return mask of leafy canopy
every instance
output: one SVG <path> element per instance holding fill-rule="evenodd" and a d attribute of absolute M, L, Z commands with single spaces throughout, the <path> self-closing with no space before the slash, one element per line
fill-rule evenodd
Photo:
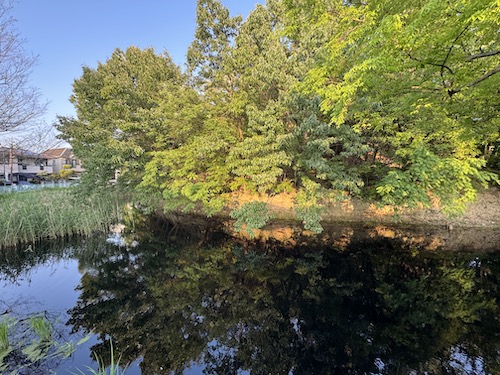
<path fill-rule="evenodd" d="M 195 38 L 187 53 L 188 72 L 183 73 L 166 54 L 157 55 L 153 50 L 130 47 L 125 51 L 117 50 L 95 69 L 84 67 L 82 76 L 75 81 L 71 99 L 77 110 L 77 118 L 59 118 L 59 129 L 85 163 L 87 183 L 105 188 L 117 170 L 121 173 L 117 185 L 133 191 L 144 202 L 161 202 L 164 209 L 202 210 L 210 216 L 229 206 L 243 191 L 265 196 L 293 190 L 297 212 L 309 229 L 320 231 L 321 212 L 327 203 L 340 198 L 360 196 L 375 198 L 381 203 L 412 208 L 437 204 L 450 216 L 464 211 L 467 204 L 475 199 L 478 187 L 498 180 L 497 175 L 484 169 L 487 162 L 493 167 L 500 156 L 499 90 L 500 50 L 498 34 L 500 15 L 498 0 L 416 1 L 269 0 L 266 5 L 258 5 L 245 20 L 232 16 L 219 0 L 199 0 Z"/>

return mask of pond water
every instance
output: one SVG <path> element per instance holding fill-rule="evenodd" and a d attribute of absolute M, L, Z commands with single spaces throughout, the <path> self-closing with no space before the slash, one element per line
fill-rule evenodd
<path fill-rule="evenodd" d="M 499 305 L 500 251 L 481 252 L 428 250 L 396 240 L 374 236 L 360 240 L 350 237 L 342 241 L 314 240 L 283 243 L 231 239 L 220 233 L 213 234 L 197 230 L 193 233 L 173 228 L 168 237 L 152 233 L 125 237 L 80 239 L 64 243 L 45 243 L 38 246 L 0 251 L 0 314 L 18 317 L 41 312 L 52 319 L 60 340 L 77 342 L 83 337 L 89 338 L 67 359 L 42 360 L 34 366 L 20 371 L 27 374 L 69 374 L 97 367 L 92 352 L 106 360 L 110 358 L 109 337 L 113 340 L 113 351 L 122 364 L 130 364 L 126 374 L 494 374 L 500 374 L 500 324 Z"/>

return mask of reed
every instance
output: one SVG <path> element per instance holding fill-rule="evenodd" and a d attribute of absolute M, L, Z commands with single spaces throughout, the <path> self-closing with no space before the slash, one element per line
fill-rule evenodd
<path fill-rule="evenodd" d="M 89 236 L 97 232 L 106 232 L 111 224 L 118 222 L 121 217 L 121 204 L 117 194 L 111 191 L 98 195 L 84 197 L 75 195 L 72 189 L 47 189 L 42 190 L 4 194 L 0 194 L 0 247 L 9 247 L 21 244 L 33 244 L 42 239 L 53 239 L 77 234 Z"/>
<path fill-rule="evenodd" d="M 30 323 L 31 327 L 38 337 L 40 341 L 44 341 L 49 342 L 52 340 L 52 326 L 48 320 L 43 316 L 35 316 L 30 319 Z"/>
<path fill-rule="evenodd" d="M 6 321 L 1 321 L 0 324 L 0 356 L 1 358 L 2 354 L 8 351 L 10 346 L 9 342 L 8 333 L 8 322 Z"/>
<path fill-rule="evenodd" d="M 80 370 L 73 375 L 85 375 L 86 373 L 92 375 L 124 375 L 128 367 L 121 367 L 120 362 L 121 357 L 116 360 L 113 345 L 110 339 L 110 352 L 109 365 L 107 365 L 103 358 L 99 356 L 94 352 L 94 356 L 98 365 L 98 369 L 96 370 L 91 368 L 87 366 L 87 372 Z"/>

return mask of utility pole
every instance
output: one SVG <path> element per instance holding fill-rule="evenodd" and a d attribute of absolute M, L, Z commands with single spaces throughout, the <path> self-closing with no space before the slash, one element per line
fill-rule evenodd
<path fill-rule="evenodd" d="M 10 155 L 9 159 L 10 165 L 10 180 L 12 185 L 13 183 L 13 145 L 11 142 L 10 149 Z"/>
<path fill-rule="evenodd" d="M 3 177 L 4 187 L 6 184 L 7 179 L 6 172 L 6 167 L 5 152 L 5 148 L 2 148 L 2 157 L 3 173 Z"/>

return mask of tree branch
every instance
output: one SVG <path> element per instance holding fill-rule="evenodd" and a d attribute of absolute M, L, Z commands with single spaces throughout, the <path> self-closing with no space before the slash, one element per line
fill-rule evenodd
<path fill-rule="evenodd" d="M 469 62 L 480 58 L 493 56 L 499 54 L 500 54 L 500 50 L 495 50 L 497 51 L 492 51 L 480 53 L 473 55 L 469 56 L 467 59 Z"/>
<path fill-rule="evenodd" d="M 450 56 L 452 51 L 455 44 L 466 31 L 467 31 L 471 24 L 470 23 L 465 26 L 465 27 L 456 37 L 451 44 L 451 45 L 448 50 L 447 54 L 444 60 L 441 65 L 441 67 L 440 74 L 442 79 L 443 87 L 446 87 L 446 81 L 444 77 L 444 67 L 446 67 L 446 64 Z"/>
<path fill-rule="evenodd" d="M 454 73 L 451 69 L 451 68 L 445 65 L 437 63 L 434 63 L 432 62 L 419 59 L 413 56 L 408 52 L 406 52 L 407 56 L 412 60 L 428 65 L 440 67 L 441 69 L 445 69 L 447 70 L 453 75 Z"/>
<path fill-rule="evenodd" d="M 466 86 L 470 87 L 473 87 L 497 73 L 500 72 L 500 66 L 496 66 L 495 68 L 486 73 L 482 76 L 478 78 Z"/>
<path fill-rule="evenodd" d="M 500 66 L 496 66 L 495 68 L 489 71 L 475 80 L 468 84 L 461 87 L 457 89 L 452 89 L 448 90 L 448 95 L 451 97 L 455 94 L 459 92 L 465 87 L 474 87 L 485 80 L 489 78 L 495 74 L 500 72 Z"/>

